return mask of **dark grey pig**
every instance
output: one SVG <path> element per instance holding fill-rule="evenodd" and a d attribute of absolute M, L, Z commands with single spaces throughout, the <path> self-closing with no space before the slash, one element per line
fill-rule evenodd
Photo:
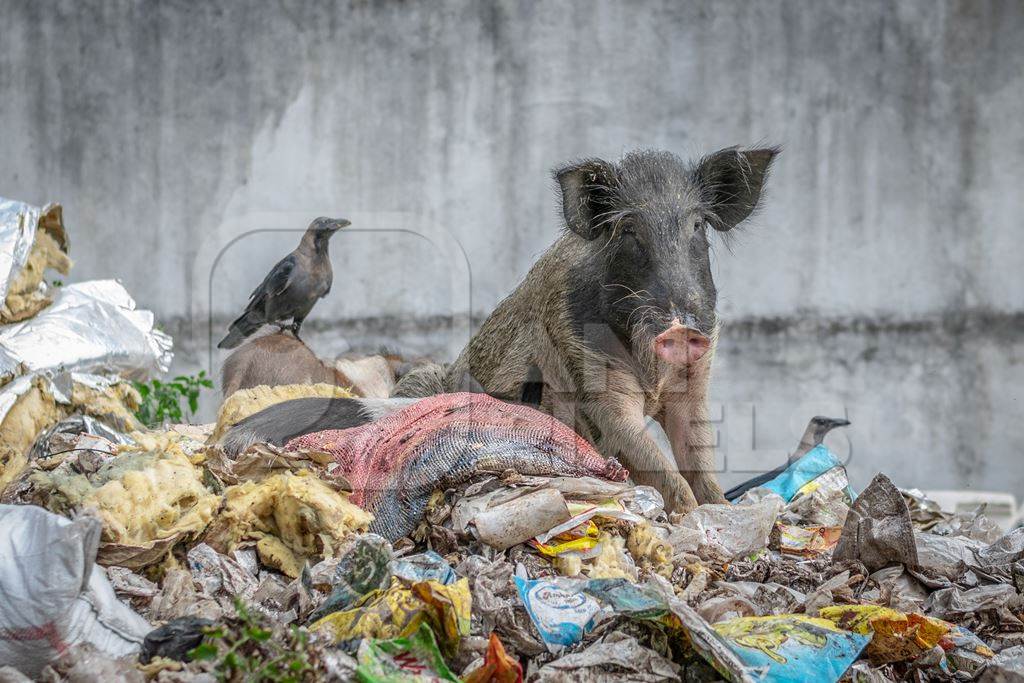
<path fill-rule="evenodd" d="M 556 172 L 567 230 L 533 267 L 523 282 L 493 312 L 447 372 L 443 386 L 423 381 L 430 369 L 412 373 L 398 385 L 396 396 L 474 388 L 508 400 L 532 400 L 586 437 L 604 454 L 625 463 L 636 481 L 656 487 L 663 494 L 669 511 L 685 512 L 700 503 L 725 502 L 713 469 L 713 439 L 706 408 L 709 374 L 717 337 L 716 292 L 708 260 L 711 231 L 729 231 L 750 215 L 757 205 L 776 149 L 740 150 L 730 147 L 689 165 L 671 153 L 645 151 L 628 154 L 618 165 L 597 158 L 570 165 Z M 675 462 L 670 464 L 645 430 L 645 416 L 655 416 L 669 437 Z"/>

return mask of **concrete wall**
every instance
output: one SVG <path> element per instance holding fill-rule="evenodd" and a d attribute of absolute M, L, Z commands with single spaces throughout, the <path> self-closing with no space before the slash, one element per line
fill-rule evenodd
<path fill-rule="evenodd" d="M 851 455 L 854 479 L 862 484 L 881 468 L 902 484 L 936 488 L 971 486 L 1024 494 L 1022 382 L 1024 258 L 1021 235 L 1024 158 L 1024 6 L 1017 2 L 675 2 L 281 2 L 11 2 L 0 3 L 0 128 L 3 132 L 0 195 L 36 202 L 63 201 L 79 280 L 115 275 L 176 334 L 180 369 L 217 366 L 208 344 L 312 216 L 349 216 L 354 228 L 334 239 L 335 290 L 309 320 L 311 340 L 322 353 L 379 346 L 452 357 L 470 330 L 517 281 L 560 228 L 549 170 L 563 160 L 653 146 L 692 156 L 730 145 L 769 142 L 784 145 L 765 209 L 731 249 L 716 249 L 716 270 L 725 325 L 713 392 L 720 405 L 722 457 L 731 481 L 778 461 L 812 413 L 846 411 L 855 426 L 832 445 Z"/>

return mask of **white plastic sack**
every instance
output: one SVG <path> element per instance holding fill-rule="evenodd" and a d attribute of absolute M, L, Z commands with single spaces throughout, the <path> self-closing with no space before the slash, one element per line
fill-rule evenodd
<path fill-rule="evenodd" d="M 118 600 L 102 569 L 94 564 L 101 533 L 101 522 L 95 517 L 83 516 L 70 520 L 35 506 L 0 505 L 0 666 L 12 666 L 32 678 L 69 647 L 87 642 L 114 658 L 136 653 L 151 627 L 144 619 Z"/>

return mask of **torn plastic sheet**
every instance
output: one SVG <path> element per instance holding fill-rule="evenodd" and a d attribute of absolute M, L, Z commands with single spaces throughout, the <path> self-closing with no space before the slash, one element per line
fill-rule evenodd
<path fill-rule="evenodd" d="M 96 280 L 61 287 L 52 304 L 34 317 L 22 322 L 0 327 L 0 378 L 11 378 L 23 374 L 62 370 L 89 373 L 110 373 L 141 381 L 155 374 L 166 372 L 173 357 L 171 337 L 155 328 L 153 312 L 136 308 L 135 302 L 121 284 L 114 280 Z"/>
<path fill-rule="evenodd" d="M 980 683 L 1024 683 L 1024 645 L 1019 645 L 1002 650 L 993 657 L 979 679 Z"/>
<path fill-rule="evenodd" d="M 684 516 L 676 526 L 685 529 L 690 529 L 699 533 L 700 545 L 698 552 L 711 554 L 721 559 L 729 560 L 748 556 L 765 548 L 783 503 L 782 499 L 776 495 L 770 495 L 756 503 L 748 504 L 709 504 L 701 505 Z"/>
<path fill-rule="evenodd" d="M 871 636 L 854 633 L 837 628 L 830 620 L 792 614 L 760 617 L 744 617 L 714 624 L 714 630 L 729 643 L 730 647 L 747 667 L 766 669 L 764 680 L 779 681 L 800 681 L 833 682 L 838 681 L 871 639 Z"/>
<path fill-rule="evenodd" d="M 620 632 L 613 632 L 583 650 L 566 655 L 545 665 L 529 678 L 532 683 L 559 683 L 569 680 L 580 683 L 595 683 L 613 680 L 624 680 L 642 683 L 665 683 L 680 680 L 680 666 L 644 646 L 633 637 Z"/>
<path fill-rule="evenodd" d="M 102 569 L 94 563 L 102 525 L 94 516 L 81 516 L 72 521 L 35 506 L 0 505 L 0 603 L 0 662 L 11 664 L 29 676 L 38 676 L 40 670 L 71 645 L 90 643 L 106 654 L 117 657 L 130 655 L 138 651 L 150 626 L 144 619 L 118 600 Z"/>

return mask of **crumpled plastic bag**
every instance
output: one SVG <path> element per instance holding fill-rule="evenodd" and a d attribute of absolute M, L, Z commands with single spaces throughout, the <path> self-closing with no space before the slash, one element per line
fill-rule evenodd
<path fill-rule="evenodd" d="M 955 586 L 934 591 L 926 601 L 925 606 L 929 614 L 944 619 L 959 619 L 971 614 L 1002 607 L 1018 607 L 1021 601 L 1014 586 L 1007 584 L 992 584 L 965 590 Z"/>
<path fill-rule="evenodd" d="M 612 633 L 581 651 L 566 655 L 541 667 L 530 679 L 532 683 L 559 683 L 569 680 L 580 683 L 612 683 L 625 680 L 640 683 L 660 683 L 680 680 L 680 666 L 642 645 L 633 637 L 616 631 Z"/>
<path fill-rule="evenodd" d="M 529 615 L 520 606 L 521 602 L 515 582 L 513 565 L 502 558 L 488 560 L 478 555 L 470 555 L 457 566 L 458 573 L 468 577 L 473 598 L 471 616 L 471 634 L 485 636 L 495 631 L 508 646 L 516 652 L 526 656 L 535 656 L 545 651 L 546 647 L 534 633 Z"/>
<path fill-rule="evenodd" d="M 373 591 L 384 591 L 391 583 L 392 575 L 390 565 L 393 552 L 391 545 L 387 540 L 375 534 L 367 533 L 351 538 L 339 551 L 339 560 L 331 580 L 331 593 L 310 616 L 310 621 L 316 621 L 331 613 L 348 609 L 364 596 Z"/>
<path fill-rule="evenodd" d="M 101 522 L 93 516 L 80 516 L 72 520 L 51 513 L 39 507 L 0 505 L 0 606 L 0 662 L 11 664 L 27 675 L 34 677 L 63 651 L 74 645 L 89 643 L 101 652 L 114 657 L 130 655 L 138 651 L 150 627 L 146 621 L 118 600 L 102 569 L 94 563 L 101 532 Z"/>
<path fill-rule="evenodd" d="M 878 474 L 856 500 L 847 517 L 841 537 L 833 553 L 833 560 L 860 560 L 871 572 L 896 563 L 912 566 L 918 565 L 918 561 L 913 528 L 908 507 L 901 493 L 884 474 Z"/>
<path fill-rule="evenodd" d="M 388 640 L 366 639 L 358 646 L 356 678 L 364 683 L 435 683 L 442 681 L 460 682 L 451 671 L 439 651 L 433 634 L 428 626 L 421 624 L 408 635 Z"/>
<path fill-rule="evenodd" d="M 819 609 L 819 616 L 833 622 L 837 627 L 872 636 L 865 653 L 877 664 L 913 660 L 938 645 L 942 637 L 949 632 L 953 625 L 943 621 L 914 613 L 906 614 L 893 609 L 874 605 L 838 605 Z"/>
<path fill-rule="evenodd" d="M 1002 650 L 993 657 L 979 679 L 979 683 L 1024 683 L 1024 645 L 1019 645 Z"/>
<path fill-rule="evenodd" d="M 985 547 L 983 543 L 961 536 L 941 536 L 930 533 L 917 532 L 914 539 L 917 557 L 915 569 L 931 578 L 953 580 L 957 579 L 965 570 L 968 562 L 974 559 L 974 552 Z"/>
<path fill-rule="evenodd" d="M 360 639 L 400 638 L 410 636 L 423 624 L 428 624 L 440 635 L 443 652 L 454 654 L 462 637 L 469 634 L 472 598 L 467 578 L 462 578 L 447 586 L 432 580 L 408 583 L 394 577 L 388 588 L 370 591 L 350 609 L 331 613 L 312 624 L 309 630 L 324 633 L 331 641 L 345 648 L 351 647 Z"/>
<path fill-rule="evenodd" d="M 139 663 L 146 664 L 156 657 L 163 657 L 176 661 L 189 661 L 188 653 L 201 644 L 205 636 L 205 629 L 214 626 L 215 622 L 206 619 L 195 617 L 181 617 L 167 622 L 146 635 L 139 658 Z"/>
<path fill-rule="evenodd" d="M 694 539 L 699 539 L 699 545 L 691 550 L 697 553 L 726 561 L 749 556 L 765 548 L 779 513 L 783 507 L 783 501 L 779 496 L 771 495 L 755 503 L 749 504 L 709 504 L 701 505 L 684 516 L 675 526 L 697 532 Z"/>

